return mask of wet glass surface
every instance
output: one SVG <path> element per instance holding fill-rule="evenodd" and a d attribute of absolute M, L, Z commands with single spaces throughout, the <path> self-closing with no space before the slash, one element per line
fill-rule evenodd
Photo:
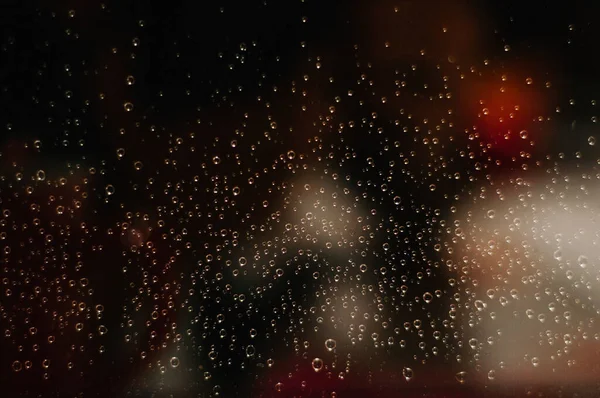
<path fill-rule="evenodd" d="M 591 1 L 557 5 L 541 2 L 259 0 L 206 2 L 178 1 L 3 1 L 1 11 L 0 102 L 0 396 L 21 397 L 597 397 L 600 393 L 600 277 L 598 80 L 599 6 Z"/>

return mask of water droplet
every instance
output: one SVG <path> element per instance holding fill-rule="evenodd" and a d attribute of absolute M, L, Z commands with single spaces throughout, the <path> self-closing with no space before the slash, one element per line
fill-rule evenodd
<path fill-rule="evenodd" d="M 327 339 L 325 342 L 325 346 L 328 351 L 333 351 L 336 347 L 336 341 L 332 339 Z"/>
<path fill-rule="evenodd" d="M 22 365 L 20 361 L 17 360 L 12 363 L 12 367 L 13 371 L 18 372 L 22 370 Z"/>
<path fill-rule="evenodd" d="M 429 292 L 425 292 L 423 295 L 423 299 L 426 303 L 430 304 L 433 299 L 433 295 Z"/>
<path fill-rule="evenodd" d="M 586 256 L 582 255 L 581 254 L 578 258 L 578 263 L 581 268 L 586 268 L 588 265 L 588 259 Z"/>
<path fill-rule="evenodd" d="M 324 363 L 322 359 L 318 358 L 314 358 L 312 361 L 312 367 L 315 372 L 319 372 L 323 369 Z"/>

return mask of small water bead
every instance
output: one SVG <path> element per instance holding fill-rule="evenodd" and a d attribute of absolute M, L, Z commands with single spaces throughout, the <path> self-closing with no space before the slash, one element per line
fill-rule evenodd
<path fill-rule="evenodd" d="M 590 136 L 589 138 L 588 136 L 588 144 L 591 146 L 595 146 L 596 142 L 596 138 L 594 136 Z"/>
<path fill-rule="evenodd" d="M 479 311 L 483 311 L 486 309 L 487 305 L 484 301 L 480 300 L 475 300 L 474 305 L 478 312 Z"/>
<path fill-rule="evenodd" d="M 44 181 L 46 179 L 46 175 L 44 170 L 38 170 L 36 173 L 36 179 L 39 181 Z"/>
<path fill-rule="evenodd" d="M 325 342 L 325 346 L 327 350 L 331 352 L 332 351 L 336 348 L 336 341 L 332 339 L 327 339 Z"/>
<path fill-rule="evenodd" d="M 423 295 L 423 299 L 428 305 L 433 299 L 433 295 L 429 292 L 425 292 Z"/>
<path fill-rule="evenodd" d="M 170 364 L 172 368 L 176 368 L 180 365 L 180 361 L 178 357 L 172 357 L 170 360 Z"/>
<path fill-rule="evenodd" d="M 312 361 L 312 367 L 315 372 L 319 372 L 323 369 L 324 363 L 322 359 L 318 358 L 314 358 Z"/>
<path fill-rule="evenodd" d="M 402 371 L 403 377 L 404 377 L 406 381 L 410 381 L 414 376 L 414 374 L 413 370 L 409 367 L 404 367 Z"/>
<path fill-rule="evenodd" d="M 456 373 L 455 378 L 460 384 L 464 384 L 466 382 L 467 374 L 465 371 L 461 371 Z"/>
<path fill-rule="evenodd" d="M 105 187 L 105 191 L 108 196 L 113 195 L 115 193 L 115 189 L 113 185 L 109 184 Z"/>
<path fill-rule="evenodd" d="M 588 265 L 588 259 L 586 256 L 582 255 L 581 254 L 578 258 L 578 264 L 579 264 L 581 268 L 586 268 Z"/>
<path fill-rule="evenodd" d="M 125 102 L 123 106 L 124 106 L 124 110 L 127 112 L 129 112 L 133 111 L 134 107 L 133 103 L 129 102 Z"/>
<path fill-rule="evenodd" d="M 131 86 L 131 85 L 135 84 L 135 80 L 134 76 L 128 75 L 130 76 L 127 76 L 126 80 L 126 84 Z"/>
<path fill-rule="evenodd" d="M 520 138 L 525 140 L 526 139 L 528 138 L 528 131 L 526 130 L 522 130 L 519 135 L 520 135 Z"/>
<path fill-rule="evenodd" d="M 12 363 L 12 367 L 13 371 L 18 372 L 22 370 L 22 365 L 20 361 L 17 360 Z"/>
<path fill-rule="evenodd" d="M 556 250 L 553 254 L 554 258 L 559 261 L 563 260 L 562 259 L 562 251 L 560 250 Z"/>

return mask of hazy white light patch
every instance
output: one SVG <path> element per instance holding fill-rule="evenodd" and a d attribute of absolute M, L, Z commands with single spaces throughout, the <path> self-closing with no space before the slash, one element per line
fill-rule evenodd
<path fill-rule="evenodd" d="M 593 323 L 600 312 L 599 266 L 600 262 L 599 204 L 594 199 L 599 190 L 598 184 L 575 177 L 554 177 L 540 176 L 528 181 L 519 179 L 498 187 L 495 194 L 484 195 L 468 206 L 463 206 L 457 214 L 454 233 L 457 238 L 456 250 L 451 256 L 451 270 L 467 277 L 463 282 L 464 298 L 463 327 L 465 331 L 465 339 L 485 371 L 492 371 L 495 378 L 511 376 L 505 379 L 517 383 L 525 381 L 544 383 L 549 376 L 572 380 L 576 377 L 587 378 L 585 371 L 570 375 L 568 368 L 586 353 L 579 348 L 580 342 L 598 335 L 598 326 Z M 554 374 L 555 368 L 567 368 L 558 376 Z"/>

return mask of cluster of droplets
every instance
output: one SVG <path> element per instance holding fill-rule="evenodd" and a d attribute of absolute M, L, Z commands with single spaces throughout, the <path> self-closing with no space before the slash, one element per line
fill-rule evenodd
<path fill-rule="evenodd" d="M 569 174 L 561 166 L 594 156 L 596 137 L 590 136 L 575 155 L 539 155 L 536 132 L 560 111 L 553 106 L 536 113 L 510 97 L 499 102 L 482 94 L 469 106 L 460 104 L 462 83 L 478 86 L 484 77 L 495 78 L 494 92 L 506 93 L 513 78 L 495 71 L 503 66 L 487 59 L 476 65 L 460 65 L 453 54 L 443 63 L 400 62 L 390 68 L 382 58 L 379 65 L 356 44 L 351 51 L 350 78 L 327 75 L 329 58 L 312 50 L 296 71 L 275 84 L 260 69 L 255 82 L 224 87 L 184 74 L 190 86 L 179 97 L 166 89 L 156 92 L 157 103 L 139 100 L 145 79 L 116 66 L 139 62 L 146 45 L 143 20 L 124 51 L 110 47 L 111 60 L 103 69 L 82 71 L 84 75 L 118 73 L 119 89 L 97 92 L 97 103 L 86 99 L 82 110 L 59 121 L 74 130 L 54 143 L 38 138 L 21 146 L 31 157 L 13 160 L 10 171 L 1 177 L 2 304 L 0 310 L 4 344 L 11 347 L 9 369 L 20 374 L 39 367 L 48 380 L 56 367 L 85 372 L 108 354 L 125 356 L 125 364 L 142 364 L 141 383 L 130 388 L 156 388 L 185 379 L 217 397 L 227 385 L 227 374 L 232 368 L 272 381 L 276 392 L 329 379 L 348 384 L 353 375 L 373 375 L 363 358 L 394 358 L 396 375 L 414 384 L 427 364 L 451 363 L 465 369 L 450 375 L 459 384 L 468 383 L 471 372 L 495 383 L 508 369 L 530 366 L 539 369 L 565 360 L 568 368 L 576 365 L 570 354 L 579 343 L 600 339 L 596 323 L 598 281 L 598 211 L 592 202 L 600 176 L 595 166 Z M 107 154 L 40 168 L 49 147 L 86 147 L 86 139 L 73 139 L 88 114 L 103 114 L 90 128 L 113 129 Z M 158 100 L 179 102 L 192 95 L 196 83 L 206 90 L 208 107 L 197 106 L 184 123 L 160 121 Z M 228 74 L 261 57 L 253 40 L 216 54 Z M 514 84 L 534 89 L 541 83 L 528 76 Z M 59 99 L 68 104 L 79 94 L 71 87 Z M 103 108 L 114 96 L 119 104 L 110 116 Z M 117 335 L 120 348 L 109 353 L 108 337 Z M 63 71 L 70 77 L 78 63 L 69 61 Z M 80 16 L 71 9 L 68 20 L 76 21 Z M 544 82 L 538 90 L 550 90 L 552 82 Z M 575 216 L 578 226 L 565 227 Z M 386 39 L 385 50 L 395 47 Z M 416 58 L 430 54 L 422 49 Z"/>

